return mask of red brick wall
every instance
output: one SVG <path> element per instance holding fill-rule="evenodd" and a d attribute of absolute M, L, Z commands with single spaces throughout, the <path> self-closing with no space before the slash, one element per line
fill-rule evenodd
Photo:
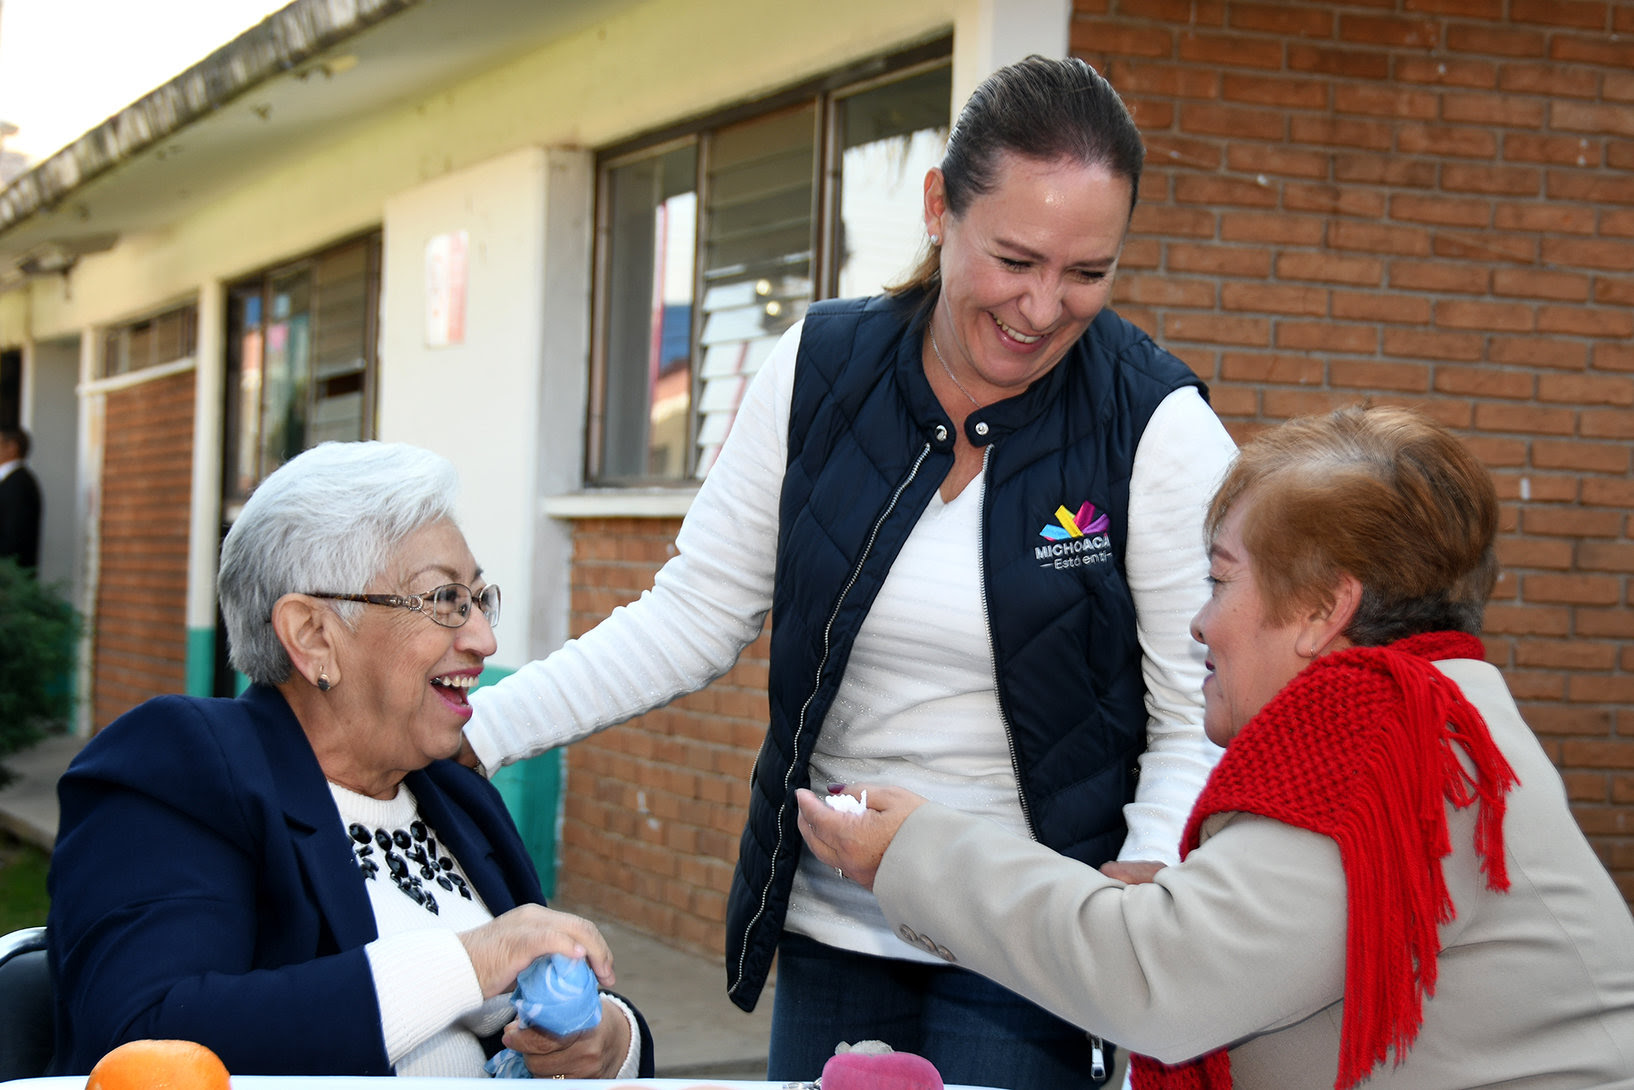
<path fill-rule="evenodd" d="M 1578 820 L 1627 896 L 1634 894 L 1634 473 L 1634 4 L 1479 0 L 1295 4 L 1077 0 L 1071 48 L 1105 73 L 1126 97 L 1149 145 L 1141 205 L 1124 258 L 1115 304 L 1210 381 L 1215 406 L 1239 438 L 1277 420 L 1363 399 L 1420 406 L 1457 431 L 1493 471 L 1504 503 L 1500 543 L 1504 572 L 1487 615 L 1488 656 L 1504 668 L 1523 712 L 1564 774 Z"/>
<path fill-rule="evenodd" d="M 1487 646 L 1566 780 L 1577 817 L 1628 898 L 1634 894 L 1634 474 L 1634 3 L 1444 0 L 1335 3 L 1212 3 L 1207 0 L 1078 1 L 1071 31 L 1072 50 L 1105 72 L 1130 102 L 1150 147 L 1141 205 L 1124 257 L 1115 305 L 1209 380 L 1215 406 L 1238 438 L 1284 418 L 1362 399 L 1419 406 L 1458 431 L 1494 472 L 1504 502 L 1501 549 L 1505 570 L 1488 613 Z M 757 643 L 737 670 L 707 691 L 570 749 L 562 888 L 567 896 L 691 947 L 719 951 L 724 893 L 765 713 L 765 646 Z M 674 520 L 583 522 L 576 537 L 573 631 L 580 632 L 648 586 L 675 533 Z"/>
<path fill-rule="evenodd" d="M 127 709 L 154 695 L 186 691 L 186 584 L 194 399 L 194 374 L 186 372 L 107 394 L 100 530 L 101 541 L 92 668 L 92 727 L 99 730 Z"/>
<path fill-rule="evenodd" d="M 723 953 L 726 894 L 747 810 L 749 775 L 768 720 L 766 695 L 768 639 L 764 631 L 731 671 L 703 691 L 569 747 L 564 778 L 564 824 L 558 890 L 562 901 L 591 908 L 673 942 L 715 954 Z M 571 631 L 577 636 L 651 586 L 653 574 L 671 554 L 679 521 L 672 519 L 589 519 L 575 525 Z"/>

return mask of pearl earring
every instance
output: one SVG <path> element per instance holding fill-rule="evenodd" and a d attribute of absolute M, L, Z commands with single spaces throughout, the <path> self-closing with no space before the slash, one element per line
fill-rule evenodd
<path fill-rule="evenodd" d="M 941 236 L 937 234 L 929 234 L 929 240 L 932 246 L 939 246 L 941 243 Z"/>
<path fill-rule="evenodd" d="M 321 672 L 317 682 L 317 687 L 320 692 L 327 692 L 331 690 L 332 684 L 326 672 Z"/>

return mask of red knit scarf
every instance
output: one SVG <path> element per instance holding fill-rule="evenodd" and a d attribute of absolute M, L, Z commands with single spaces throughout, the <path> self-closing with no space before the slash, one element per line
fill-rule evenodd
<path fill-rule="evenodd" d="M 1371 1074 L 1393 1048 L 1399 1065 L 1420 1030 L 1424 995 L 1434 995 L 1440 947 L 1438 926 L 1456 917 L 1440 862 L 1451 850 L 1445 806 L 1479 805 L 1475 842 L 1490 890 L 1508 890 L 1502 832 L 1507 791 L 1518 782 L 1477 711 L 1431 661 L 1452 658 L 1484 659 L 1481 641 L 1461 632 L 1419 634 L 1383 647 L 1356 647 L 1322 657 L 1301 672 L 1239 732 L 1205 786 L 1183 832 L 1182 857 L 1198 846 L 1202 821 L 1219 812 L 1250 812 L 1331 837 L 1338 845 L 1347 883 L 1347 935 L 1344 1004 L 1336 1090 L 1346 1090 Z M 1133 1057 L 1138 1090 L 1231 1090 L 1228 1052 L 1224 1049 L 1169 1067 L 1144 1056 Z M 1473 779 L 1458 759 L 1460 750 L 1474 767 Z"/>

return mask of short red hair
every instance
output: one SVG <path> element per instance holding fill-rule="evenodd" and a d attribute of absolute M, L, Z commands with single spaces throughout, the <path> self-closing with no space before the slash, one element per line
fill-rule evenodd
<path fill-rule="evenodd" d="M 1499 507 L 1490 475 L 1449 431 L 1418 413 L 1404 408 L 1355 406 L 1325 415 L 1294 419 L 1245 443 L 1212 501 L 1205 526 L 1211 544 L 1232 507 L 1245 503 L 1242 540 L 1274 621 L 1287 621 L 1297 607 L 1320 603 L 1342 573 L 1354 576 L 1363 586 L 1362 600 L 1346 635 L 1356 645 L 1378 645 L 1425 631 L 1456 630 L 1477 634 L 1498 570 L 1494 544 Z"/>

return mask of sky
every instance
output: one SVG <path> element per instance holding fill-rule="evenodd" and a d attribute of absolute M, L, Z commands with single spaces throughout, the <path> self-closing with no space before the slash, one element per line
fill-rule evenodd
<path fill-rule="evenodd" d="M 5 149 L 25 153 L 34 162 L 42 160 L 289 2 L 285 0 L 0 0 L 0 120 L 17 126 L 18 132 L 5 138 Z"/>

